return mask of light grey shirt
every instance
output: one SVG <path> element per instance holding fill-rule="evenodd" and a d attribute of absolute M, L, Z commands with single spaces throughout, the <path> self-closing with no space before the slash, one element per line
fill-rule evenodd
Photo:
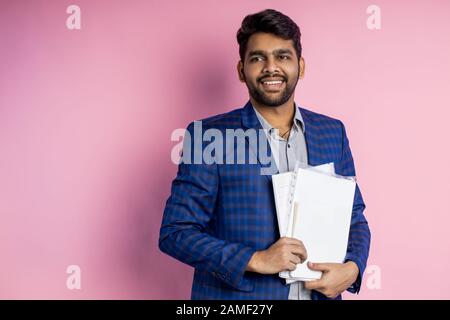
<path fill-rule="evenodd" d="M 254 108 L 256 114 L 268 138 L 272 153 L 276 163 L 279 173 L 282 173 L 294 170 L 296 161 L 307 164 L 307 152 L 305 139 L 304 135 L 305 129 L 304 123 L 300 112 L 297 106 L 295 104 L 295 112 L 293 125 L 291 130 L 287 139 L 280 137 L 275 128 L 267 122 L 263 116 Z"/>
<path fill-rule="evenodd" d="M 281 137 L 276 131 L 254 107 L 254 110 L 267 136 L 273 156 L 275 160 L 279 173 L 294 171 L 296 162 L 307 164 L 307 151 L 305 137 L 305 126 L 299 109 L 295 103 L 295 112 L 293 125 L 287 139 Z M 303 281 L 298 281 L 290 285 L 289 298 L 291 300 L 311 300 L 311 295 L 310 290 L 305 289 Z"/>

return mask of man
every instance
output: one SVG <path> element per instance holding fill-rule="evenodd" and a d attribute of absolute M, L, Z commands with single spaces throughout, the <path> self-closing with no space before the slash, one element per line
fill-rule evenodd
<path fill-rule="evenodd" d="M 298 107 L 294 101 L 294 93 L 298 80 L 303 78 L 305 70 L 305 60 L 301 55 L 300 28 L 288 17 L 277 11 L 268 9 L 245 17 L 237 34 L 240 58 L 237 67 L 238 77 L 248 88 L 250 99 L 244 107 L 200 122 L 202 130 L 209 130 L 208 141 L 219 142 L 224 135 L 226 148 L 220 145 L 211 154 L 212 159 L 192 159 L 205 154 L 209 147 L 198 136 L 198 123 L 189 124 L 185 138 L 182 159 L 165 209 L 160 234 L 159 246 L 162 251 L 195 268 L 192 290 L 192 299 L 341 299 L 342 291 L 359 292 L 369 252 L 370 240 L 370 231 L 363 213 L 365 207 L 358 185 L 356 189 L 346 258 L 344 263 L 310 263 L 308 268 L 323 271 L 321 280 L 288 285 L 277 274 L 284 270 L 294 270 L 296 265 L 306 260 L 308 253 L 301 240 L 284 237 L 280 239 L 270 175 L 264 174 L 263 169 L 275 168 L 274 174 L 294 170 L 295 163 L 302 162 L 314 166 L 334 161 L 336 173 L 345 176 L 355 176 L 355 169 L 344 126 L 341 121 Z M 255 144 L 250 133 L 239 146 L 230 145 L 229 131 L 236 132 L 264 131 L 263 138 Z M 258 162 L 235 163 L 240 156 L 239 150 L 243 150 L 251 157 L 256 155 Z M 267 167 L 262 150 L 268 145 L 269 158 L 275 160 L 275 166 Z"/>

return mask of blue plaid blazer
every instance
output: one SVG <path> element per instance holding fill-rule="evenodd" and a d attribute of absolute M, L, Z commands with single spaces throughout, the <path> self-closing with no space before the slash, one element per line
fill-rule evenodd
<path fill-rule="evenodd" d="M 239 164 L 229 164 L 211 163 L 191 164 L 181 161 L 179 165 L 177 175 L 172 184 L 171 194 L 166 203 L 160 231 L 159 246 L 161 251 L 195 268 L 191 295 L 191 299 L 253 299 L 264 300 L 269 299 L 284 300 L 288 298 L 289 286 L 277 274 L 267 275 L 244 271 L 254 251 L 267 249 L 279 239 L 279 235 L 271 176 L 261 174 L 262 162 Z M 345 176 L 356 176 L 354 164 L 343 122 L 299 107 L 305 126 L 305 138 L 307 146 L 308 164 L 314 166 L 334 161 L 336 173 Z M 359 267 L 359 275 L 357 281 L 347 290 L 353 293 L 359 292 L 363 275 L 368 257 L 371 236 L 368 224 L 363 214 L 365 207 L 358 185 L 355 194 L 346 260 L 354 261 Z M 225 129 L 263 129 L 249 100 L 245 106 L 227 113 L 202 120 L 202 130 L 215 129 L 225 134 Z M 327 299 L 323 294 L 312 290 L 312 299 Z M 194 137 L 194 126 L 192 122 L 186 130 Z M 244 148 L 249 152 L 254 152 L 250 146 L 247 142 Z M 207 144 L 202 142 L 202 149 Z M 269 142 L 265 139 L 266 147 Z"/>

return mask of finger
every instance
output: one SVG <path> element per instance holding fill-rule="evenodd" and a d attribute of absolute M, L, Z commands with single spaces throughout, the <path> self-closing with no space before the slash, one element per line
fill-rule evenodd
<path fill-rule="evenodd" d="M 307 255 L 305 253 L 301 252 L 292 252 L 293 255 L 297 256 L 300 260 L 299 264 L 300 262 L 301 264 L 305 262 L 307 259 Z"/>
<path fill-rule="evenodd" d="M 323 284 L 321 280 L 313 280 L 311 281 L 305 281 L 304 284 L 305 288 L 309 290 L 318 290 L 323 288 Z"/>
<path fill-rule="evenodd" d="M 311 270 L 320 271 L 326 272 L 330 270 L 331 268 L 330 264 L 326 263 L 316 263 L 308 262 L 308 266 Z"/>
<path fill-rule="evenodd" d="M 303 246 L 303 242 L 302 241 L 295 238 L 285 237 L 281 238 L 283 241 L 284 242 L 287 244 L 295 245 L 299 245 Z"/>
<path fill-rule="evenodd" d="M 297 265 L 294 263 L 290 262 L 288 265 L 288 266 L 287 270 L 289 271 L 293 271 L 295 270 Z"/>
<path fill-rule="evenodd" d="M 301 263 L 302 263 L 307 260 L 308 255 L 307 254 L 306 249 L 303 248 L 298 246 L 292 246 L 291 251 L 291 253 L 296 255 L 301 259 Z"/>
<path fill-rule="evenodd" d="M 297 248 L 302 249 L 305 251 L 306 251 L 306 248 L 302 242 L 298 243 L 290 244 L 289 246 Z"/>
<path fill-rule="evenodd" d="M 298 264 L 302 262 L 301 258 L 298 256 L 294 254 L 291 254 L 290 258 L 290 262 L 295 263 L 293 264 Z"/>

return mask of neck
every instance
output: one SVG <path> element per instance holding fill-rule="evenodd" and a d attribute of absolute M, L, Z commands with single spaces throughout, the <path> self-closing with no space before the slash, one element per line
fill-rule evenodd
<path fill-rule="evenodd" d="M 264 118 L 267 122 L 275 128 L 282 130 L 290 128 L 292 126 L 295 113 L 293 94 L 290 99 L 285 103 L 279 106 L 275 107 L 260 104 L 251 97 L 250 98 L 252 104 L 255 108 Z"/>

